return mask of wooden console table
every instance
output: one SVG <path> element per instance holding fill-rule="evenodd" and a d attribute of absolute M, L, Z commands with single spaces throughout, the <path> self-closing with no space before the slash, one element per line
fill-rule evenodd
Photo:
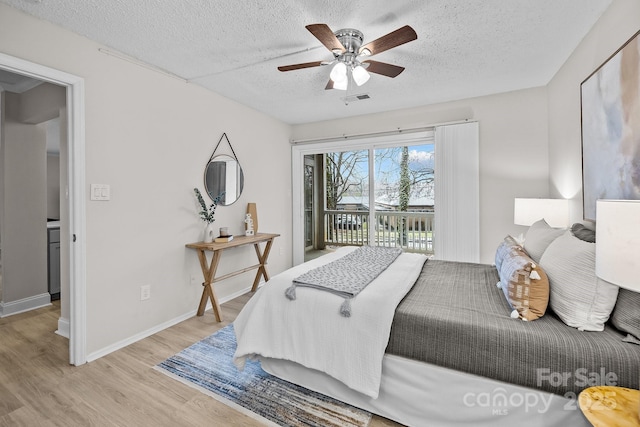
<path fill-rule="evenodd" d="M 233 241 L 222 243 L 209 243 L 199 242 L 187 244 L 186 247 L 196 249 L 204 278 L 203 287 L 203 291 L 197 313 L 198 317 L 204 314 L 208 298 L 211 301 L 214 313 L 218 322 L 222 322 L 222 316 L 221 311 L 215 291 L 212 286 L 213 283 L 232 277 L 257 268 L 258 269 L 251 290 L 255 292 L 262 276 L 268 282 L 269 276 L 266 267 L 267 261 L 273 242 L 274 238 L 279 236 L 279 234 L 258 233 L 253 236 L 234 236 Z M 224 275 L 220 277 L 216 277 L 216 273 L 222 252 L 226 249 L 248 245 L 253 243 L 259 263 L 255 265 Z M 210 263 L 208 262 L 206 254 L 207 250 L 213 253 Z M 261 242 L 267 242 L 263 251 L 261 251 L 260 246 Z"/>

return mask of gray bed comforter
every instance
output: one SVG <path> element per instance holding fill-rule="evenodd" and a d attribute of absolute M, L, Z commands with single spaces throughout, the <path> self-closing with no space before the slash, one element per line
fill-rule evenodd
<path fill-rule="evenodd" d="M 510 318 L 510 309 L 500 289 L 495 286 L 499 279 L 495 266 L 488 265 L 429 260 L 425 265 L 416 283 L 397 308 L 386 353 L 393 354 L 485 377 L 572 397 L 586 387 L 604 384 L 640 388 L 640 346 L 623 342 L 624 335 L 608 325 L 603 332 L 582 332 L 567 326 L 549 310 L 541 319 L 530 322 Z"/>

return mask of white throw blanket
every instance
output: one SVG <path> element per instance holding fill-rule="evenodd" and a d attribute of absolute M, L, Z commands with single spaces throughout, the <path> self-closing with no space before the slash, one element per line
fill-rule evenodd
<path fill-rule="evenodd" d="M 426 255 L 403 253 L 382 273 L 351 301 L 355 313 L 349 318 L 335 315 L 342 300 L 340 296 L 310 288 L 297 288 L 298 297 L 294 302 L 282 297 L 284 292 L 291 284 L 294 278 L 309 270 L 337 259 L 356 249 L 355 247 L 344 247 L 333 253 L 292 268 L 271 278 L 248 302 L 234 322 L 238 345 L 234 358 L 236 365 L 241 369 L 247 357 L 261 356 L 289 360 L 326 373 L 353 389 L 373 398 L 377 398 L 381 379 L 382 359 L 388 342 L 392 322 L 396 307 L 416 281 L 426 260 Z"/>

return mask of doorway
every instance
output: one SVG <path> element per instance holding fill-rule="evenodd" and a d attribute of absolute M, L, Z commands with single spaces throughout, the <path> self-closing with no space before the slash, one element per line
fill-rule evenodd
<path fill-rule="evenodd" d="M 61 292 L 63 311 L 68 311 L 69 363 L 79 365 L 86 363 L 86 326 L 85 279 L 86 275 L 85 196 L 84 150 L 85 146 L 84 131 L 84 79 L 64 72 L 0 53 L 0 69 L 6 71 L 61 86 L 66 89 L 66 116 L 67 152 L 63 162 L 67 165 L 60 172 L 66 171 L 67 185 L 61 192 L 66 195 L 66 202 L 61 204 L 61 229 L 62 239 L 66 239 L 67 244 L 62 244 L 61 260 L 68 271 L 68 289 L 63 288 Z"/>

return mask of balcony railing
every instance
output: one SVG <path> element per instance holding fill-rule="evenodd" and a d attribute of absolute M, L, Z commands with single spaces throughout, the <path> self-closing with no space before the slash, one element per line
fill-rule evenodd
<path fill-rule="evenodd" d="M 374 241 L 376 246 L 400 247 L 408 251 L 433 254 L 433 224 L 434 214 L 430 212 L 414 212 L 378 211 L 375 215 L 374 224 L 376 228 Z M 333 211 L 325 211 L 324 221 L 325 237 L 325 243 L 329 245 L 369 245 L 369 235 L 370 225 L 368 212 L 358 211 L 335 210 Z"/>

